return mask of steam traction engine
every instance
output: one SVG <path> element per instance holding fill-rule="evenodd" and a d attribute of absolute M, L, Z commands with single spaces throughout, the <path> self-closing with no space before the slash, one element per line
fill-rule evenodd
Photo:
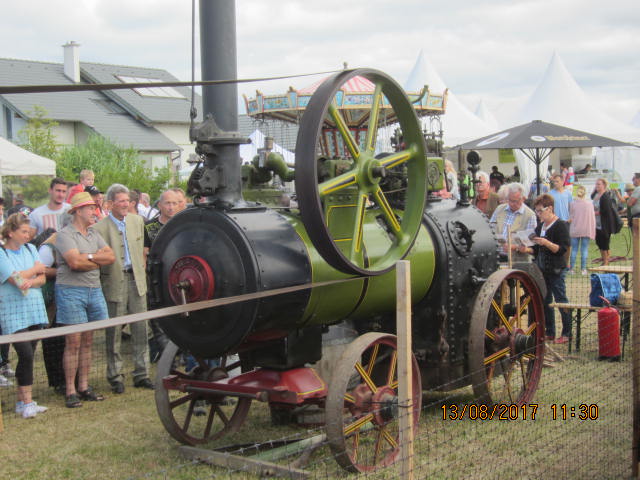
<path fill-rule="evenodd" d="M 168 432 L 180 442 L 198 445 L 240 428 L 252 401 L 269 402 L 273 419 L 284 419 L 310 408 L 323 409 L 328 440 L 338 462 L 349 471 L 368 471 L 394 462 L 398 454 L 398 418 L 395 323 L 395 261 L 405 258 L 411 261 L 413 310 L 413 419 L 418 423 L 422 389 L 452 389 L 471 384 L 479 402 L 523 403 L 530 401 L 537 387 L 544 354 L 543 304 L 537 282 L 524 270 L 498 269 L 497 242 L 486 217 L 466 202 L 425 202 L 428 185 L 436 189 L 442 180 L 442 161 L 428 158 L 419 122 L 404 91 L 390 78 L 377 70 L 346 70 L 328 78 L 312 96 L 300 124 L 296 150 L 295 183 L 299 209 L 275 209 L 242 200 L 237 125 L 235 84 L 203 88 L 206 120 L 191 131 L 204 162 L 189 181 L 196 204 L 175 216 L 161 231 L 149 255 L 153 299 L 164 306 L 335 280 L 346 280 L 162 319 L 162 327 L 172 341 L 159 361 L 156 400 L 159 415 Z M 341 86 L 358 75 L 375 85 L 363 124 L 365 134 L 356 138 L 336 104 L 344 93 Z M 309 366 L 323 358 L 322 337 L 330 326 L 346 321 L 358 334 L 334 365 L 332 378 L 324 378 Z M 235 66 L 214 56 L 208 45 L 218 45 L 229 38 L 211 38 L 233 23 L 218 12 L 219 25 L 201 25 L 203 48 L 203 74 L 211 79 L 235 78 Z M 336 128 L 346 149 L 346 168 L 327 170 L 321 143 L 323 128 Z M 387 124 L 399 125 L 404 140 L 396 151 L 382 152 L 375 146 L 379 130 Z M 242 373 L 230 374 L 238 365 L 224 363 L 231 354 L 239 354 Z M 206 11 L 201 11 L 202 22 L 210 21 Z"/>

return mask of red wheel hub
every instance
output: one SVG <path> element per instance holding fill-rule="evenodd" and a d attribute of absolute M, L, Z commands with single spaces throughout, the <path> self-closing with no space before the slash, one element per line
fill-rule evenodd
<path fill-rule="evenodd" d="M 360 384 L 353 390 L 352 394 L 354 398 L 354 402 L 349 409 L 353 415 L 361 415 L 372 410 L 372 403 L 373 393 L 366 384 Z"/>
<path fill-rule="evenodd" d="M 184 291 L 184 300 L 189 303 L 206 300 L 213 298 L 215 282 L 213 273 L 210 266 L 200 256 L 190 255 L 179 258 L 172 266 L 169 273 L 169 290 L 171 298 L 175 304 L 179 304 L 186 303 L 182 300 Z"/>
<path fill-rule="evenodd" d="M 386 384 L 377 390 L 377 391 L 373 396 L 373 410 L 375 422 L 378 425 L 385 425 L 397 417 L 397 396 L 395 390 Z"/>

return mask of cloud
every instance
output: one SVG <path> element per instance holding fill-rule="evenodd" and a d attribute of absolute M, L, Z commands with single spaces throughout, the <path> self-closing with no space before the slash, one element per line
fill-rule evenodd
<path fill-rule="evenodd" d="M 640 63 L 635 46 L 640 35 L 640 10 L 632 0 L 610 0 L 604 4 L 598 0 L 534 0 L 515 2 L 508 0 L 456 0 L 436 5 L 422 0 L 362 0 L 284 1 L 236 0 L 238 71 L 241 77 L 269 76 L 339 69 L 345 61 L 351 66 L 366 66 L 384 70 L 402 83 L 411 69 L 421 48 L 455 93 L 468 97 L 506 99 L 529 94 L 540 79 L 553 52 L 558 51 L 581 86 L 591 95 L 607 99 L 603 106 L 631 115 L 640 108 L 640 84 L 637 80 Z M 0 32 L 4 57 L 61 62 L 61 45 L 70 39 L 82 43 L 81 58 L 87 61 L 164 68 L 184 80 L 191 78 L 191 2 L 170 0 L 27 0 L 4 4 Z M 285 91 L 289 85 L 303 86 L 315 81 L 307 78 L 239 86 L 239 90 L 252 94 L 257 87 L 268 94 Z"/>

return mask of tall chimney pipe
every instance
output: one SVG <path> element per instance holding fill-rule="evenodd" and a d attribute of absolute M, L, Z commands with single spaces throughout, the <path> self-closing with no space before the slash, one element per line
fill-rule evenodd
<path fill-rule="evenodd" d="M 191 138 L 197 141 L 196 151 L 205 157 L 203 174 L 195 180 L 192 189 L 194 194 L 207 197 L 211 203 L 225 209 L 244 204 L 241 189 L 241 161 L 239 151 L 239 144 L 248 142 L 239 135 L 238 128 L 237 84 L 233 83 L 223 85 L 203 86 L 203 122 L 191 130 Z M 235 4 L 235 0 L 200 0 L 200 35 L 202 80 L 233 80 L 237 79 Z"/>
<path fill-rule="evenodd" d="M 200 35 L 202 80 L 225 80 L 237 78 L 235 0 L 200 0 Z M 218 126 L 225 131 L 236 131 L 238 127 L 238 100 L 237 85 L 233 83 L 224 85 L 202 86 L 204 116 L 211 113 Z"/>

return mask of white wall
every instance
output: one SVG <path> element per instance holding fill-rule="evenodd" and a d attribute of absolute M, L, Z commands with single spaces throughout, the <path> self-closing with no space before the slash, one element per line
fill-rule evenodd
<path fill-rule="evenodd" d="M 160 132 L 181 148 L 178 170 L 188 167 L 187 160 L 190 154 L 195 153 L 195 143 L 192 144 L 189 139 L 189 126 L 184 124 L 154 124 L 153 126 Z"/>

